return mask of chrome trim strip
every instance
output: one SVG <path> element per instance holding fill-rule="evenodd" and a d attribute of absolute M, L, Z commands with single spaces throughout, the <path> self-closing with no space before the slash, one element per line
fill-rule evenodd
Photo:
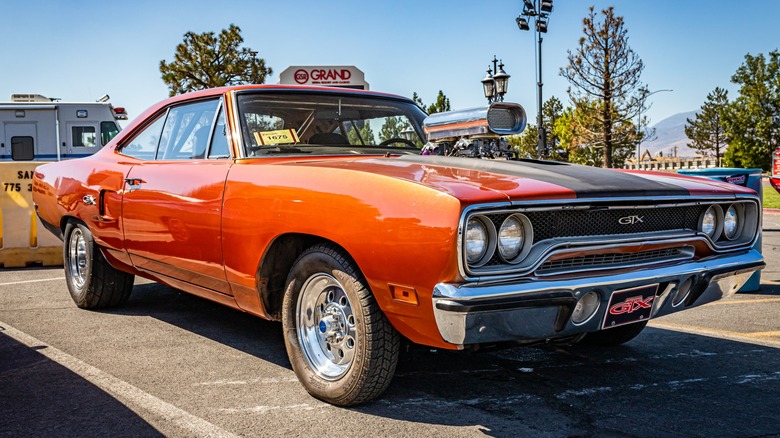
<path fill-rule="evenodd" d="M 612 264 L 581 266 L 566 268 L 558 268 L 536 273 L 537 277 L 548 277 L 556 275 L 564 275 L 574 273 L 583 273 L 617 269 L 635 268 L 640 269 L 646 266 L 689 260 L 693 258 L 695 250 L 692 245 L 684 245 L 681 247 L 662 248 L 655 250 L 640 251 L 626 254 L 639 254 L 646 252 L 658 251 L 668 249 L 680 249 L 680 254 L 676 256 L 661 257 L 657 259 L 643 260 L 632 262 L 627 262 Z M 542 261 L 536 271 L 542 271 L 543 265 L 547 262 L 550 257 Z M 557 252 L 555 255 L 581 251 L 581 249 L 570 251 L 565 251 Z M 564 258 L 559 260 L 568 260 L 575 257 Z"/>

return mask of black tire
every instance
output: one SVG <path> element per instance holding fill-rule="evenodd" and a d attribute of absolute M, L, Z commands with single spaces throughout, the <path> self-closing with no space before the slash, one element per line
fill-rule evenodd
<path fill-rule="evenodd" d="M 615 346 L 623 344 L 633 339 L 640 334 L 647 324 L 647 321 L 644 321 L 622 326 L 588 333 L 580 343 L 599 346 Z"/>
<path fill-rule="evenodd" d="M 85 225 L 71 221 L 65 226 L 63 252 L 66 281 L 71 297 L 79 308 L 90 309 L 104 308 L 120 305 L 127 301 L 131 293 L 135 276 L 118 270 L 109 265 L 99 248 L 95 244 L 92 234 Z"/>
<path fill-rule="evenodd" d="M 282 309 L 282 319 L 286 349 L 293 369 L 306 390 L 314 397 L 335 405 L 351 406 L 376 398 L 389 386 L 396 369 L 399 354 L 400 336 L 382 313 L 364 279 L 354 263 L 344 252 L 329 244 L 310 247 L 296 260 L 287 279 Z"/>

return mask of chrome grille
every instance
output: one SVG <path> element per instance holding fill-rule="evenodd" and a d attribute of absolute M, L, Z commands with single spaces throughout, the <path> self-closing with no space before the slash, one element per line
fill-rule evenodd
<path fill-rule="evenodd" d="M 697 230 L 699 217 L 708 206 L 692 206 L 656 207 L 645 207 L 633 209 L 604 209 L 525 212 L 534 227 L 534 243 L 552 238 L 634 234 L 650 232 L 678 230 Z M 487 215 L 498 228 L 509 213 Z M 621 224 L 619 220 L 630 216 L 640 217 L 642 221 L 629 224 Z"/>
<path fill-rule="evenodd" d="M 632 253 L 615 253 L 597 254 L 553 260 L 543 263 L 536 271 L 537 275 L 547 275 L 558 274 L 572 271 L 576 271 L 611 268 L 618 268 L 622 266 L 629 265 L 656 263 L 667 261 L 693 258 L 693 249 L 689 247 L 675 247 Z"/>

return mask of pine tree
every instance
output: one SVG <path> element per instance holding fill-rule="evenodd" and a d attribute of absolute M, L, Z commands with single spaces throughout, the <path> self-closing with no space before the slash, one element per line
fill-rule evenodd
<path fill-rule="evenodd" d="M 614 14 L 614 8 L 610 7 L 601 11 L 601 21 L 598 21 L 592 6 L 589 15 L 583 21 L 584 36 L 579 40 L 579 46 L 575 52 L 568 51 L 568 66 L 560 70 L 560 74 L 570 82 L 569 96 L 576 107 L 582 111 L 596 109 L 599 113 L 589 114 L 597 123 L 593 125 L 594 130 L 589 147 L 602 148 L 602 157 L 599 163 L 604 167 L 621 167 L 625 158 L 632 155 L 638 136 L 630 120 L 638 111 L 643 102 L 640 96 L 644 88 L 640 78 L 644 66 L 640 58 L 628 45 L 628 37 L 623 18 Z"/>
<path fill-rule="evenodd" d="M 729 139 L 729 146 L 724 155 L 726 165 L 734 167 L 756 167 L 768 170 L 771 164 L 771 153 L 780 143 L 780 52 L 774 50 L 769 53 L 768 59 L 762 54 L 755 56 L 749 54 L 745 55 L 745 61 L 731 78 L 732 82 L 740 85 L 739 95 L 724 113 L 724 126 Z"/>
<path fill-rule="evenodd" d="M 728 142 L 725 130 L 723 117 L 728 106 L 727 90 L 717 87 L 707 95 L 707 99 L 693 120 L 686 118 L 685 134 L 692 141 L 687 145 L 698 152 L 696 153 L 703 157 L 714 156 L 718 165 L 720 165 L 722 152 L 726 147 Z"/>
<path fill-rule="evenodd" d="M 228 29 L 223 29 L 217 37 L 212 31 L 199 34 L 191 32 L 185 32 L 183 42 L 177 45 L 174 59 L 170 64 L 162 60 L 159 67 L 163 81 L 168 87 L 170 96 L 197 90 L 229 85 L 249 84 L 253 83 L 258 84 L 264 83 L 267 76 L 272 74 L 272 69 L 265 66 L 265 60 L 257 57 L 257 52 L 245 47 L 239 47 L 243 42 L 239 26 L 231 24 Z"/>
<path fill-rule="evenodd" d="M 422 100 L 416 92 L 413 93 L 412 99 L 421 109 L 425 110 L 428 114 L 432 114 L 442 112 L 450 111 L 451 107 L 449 99 L 443 92 L 442 90 L 439 90 L 437 97 L 436 102 L 427 107 Z"/>

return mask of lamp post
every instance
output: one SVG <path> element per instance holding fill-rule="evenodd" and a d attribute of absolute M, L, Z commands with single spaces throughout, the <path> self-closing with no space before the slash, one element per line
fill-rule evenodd
<path fill-rule="evenodd" d="M 510 76 L 503 70 L 504 64 L 494 56 L 493 61 L 492 59 L 493 69 L 488 66 L 487 75 L 482 81 L 484 93 L 489 103 L 502 102 L 507 90 Z"/>
<path fill-rule="evenodd" d="M 641 125 L 642 121 L 641 116 L 644 105 L 647 98 L 654 94 L 661 92 L 672 92 L 672 89 L 660 89 L 647 94 L 644 94 L 641 99 L 641 102 L 638 109 L 637 134 L 637 169 L 641 169 L 641 145 L 643 138 L 641 129 Z M 646 88 L 643 89 L 646 90 Z"/>
<path fill-rule="evenodd" d="M 540 159 L 546 154 L 546 132 L 543 125 L 542 108 L 543 104 L 542 93 L 543 84 L 542 79 L 542 33 L 547 33 L 549 18 L 553 8 L 553 0 L 523 0 L 524 5 L 523 12 L 516 18 L 516 22 L 519 29 L 523 31 L 530 30 L 529 22 L 535 22 L 535 31 L 537 38 L 537 49 L 535 52 L 535 58 L 538 70 L 537 73 L 537 98 L 538 108 L 537 123 L 538 137 L 537 154 Z"/>

